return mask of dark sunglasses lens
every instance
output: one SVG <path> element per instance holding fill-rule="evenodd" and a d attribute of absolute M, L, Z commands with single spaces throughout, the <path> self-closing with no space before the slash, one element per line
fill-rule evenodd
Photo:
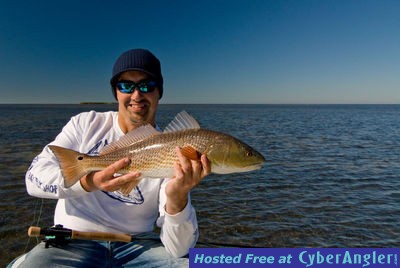
<path fill-rule="evenodd" d="M 156 82 L 152 81 L 147 81 L 149 82 L 142 82 L 137 84 L 133 82 L 119 82 L 117 85 L 118 90 L 122 93 L 133 93 L 135 88 L 137 87 L 138 88 L 140 92 L 145 93 L 153 92 L 156 86 Z"/>
<path fill-rule="evenodd" d="M 125 82 L 121 82 L 117 84 L 118 90 L 123 93 L 132 93 L 134 89 L 135 85 L 134 83 Z"/>
<path fill-rule="evenodd" d="M 144 82 L 139 84 L 138 87 L 140 91 L 140 92 L 145 93 L 153 92 L 156 86 L 156 83 L 153 81 L 147 81 L 149 82 Z"/>

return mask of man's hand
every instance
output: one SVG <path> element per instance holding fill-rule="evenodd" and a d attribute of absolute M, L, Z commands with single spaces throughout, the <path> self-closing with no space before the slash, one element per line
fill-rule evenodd
<path fill-rule="evenodd" d="M 191 160 L 185 157 L 179 148 L 176 149 L 179 161 L 174 165 L 175 173 L 175 177 L 168 182 L 165 189 L 167 197 L 166 208 L 166 212 L 172 215 L 178 213 L 184 209 L 188 201 L 188 194 L 192 189 L 198 185 L 203 178 L 211 173 L 211 167 L 210 163 L 205 155 L 201 155 L 200 161 L 198 160 Z"/>
<path fill-rule="evenodd" d="M 119 170 L 129 165 L 130 161 L 128 158 L 124 158 L 115 162 L 103 170 L 95 172 L 90 173 L 81 178 L 80 182 L 83 188 L 88 192 L 96 191 L 97 190 L 101 190 L 110 192 L 118 190 L 124 186 L 130 184 L 136 180 L 140 176 L 140 172 L 133 172 L 123 175 L 114 177 L 114 173 L 118 173 Z"/>

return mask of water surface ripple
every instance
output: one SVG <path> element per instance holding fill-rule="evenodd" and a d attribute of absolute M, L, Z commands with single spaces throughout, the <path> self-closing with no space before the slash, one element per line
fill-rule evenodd
<path fill-rule="evenodd" d="M 277 247 L 400 247 L 400 106 L 396 105 L 161 105 L 158 116 L 159 125 L 164 128 L 176 113 L 184 109 L 193 115 L 203 127 L 229 133 L 241 139 L 257 149 L 266 157 L 267 162 L 263 169 L 249 173 L 229 175 L 210 175 L 192 192 L 192 199 L 198 214 L 201 243 L 211 246 L 217 244 L 238 246 Z M 26 106 L 0 105 L 0 166 L 2 171 L 0 176 L 0 191 L 3 201 L 0 205 L 1 265 L 5 265 L 10 259 L 31 248 L 37 241 L 28 241 L 26 230 L 32 224 L 51 226 L 55 200 L 42 200 L 30 197 L 25 193 L 24 174 L 34 156 L 39 153 L 43 146 L 52 140 L 73 114 L 92 109 L 103 111 L 117 108 L 109 105 L 30 105 Z M 39 210 L 43 201 L 43 210 Z"/>

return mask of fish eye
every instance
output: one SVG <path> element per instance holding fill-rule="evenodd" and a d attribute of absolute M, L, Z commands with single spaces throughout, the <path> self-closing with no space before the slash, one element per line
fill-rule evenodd
<path fill-rule="evenodd" d="M 251 157 L 253 156 L 253 153 L 251 151 L 247 151 L 246 154 L 246 156 Z"/>
<path fill-rule="evenodd" d="M 78 159 L 79 160 L 83 160 L 83 156 L 78 156 L 77 160 Z"/>

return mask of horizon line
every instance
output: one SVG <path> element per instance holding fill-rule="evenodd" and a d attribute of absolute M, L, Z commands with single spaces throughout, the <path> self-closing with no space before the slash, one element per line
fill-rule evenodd
<path fill-rule="evenodd" d="M 159 105 L 400 105 L 400 103 L 322 103 L 324 102 L 318 103 L 285 103 L 280 103 L 159 103 Z M 95 101 L 91 102 L 84 102 L 62 103 L 55 103 L 57 102 L 51 103 L 1 103 L 0 101 L 0 105 L 117 105 L 119 102 L 106 102 Z"/>

